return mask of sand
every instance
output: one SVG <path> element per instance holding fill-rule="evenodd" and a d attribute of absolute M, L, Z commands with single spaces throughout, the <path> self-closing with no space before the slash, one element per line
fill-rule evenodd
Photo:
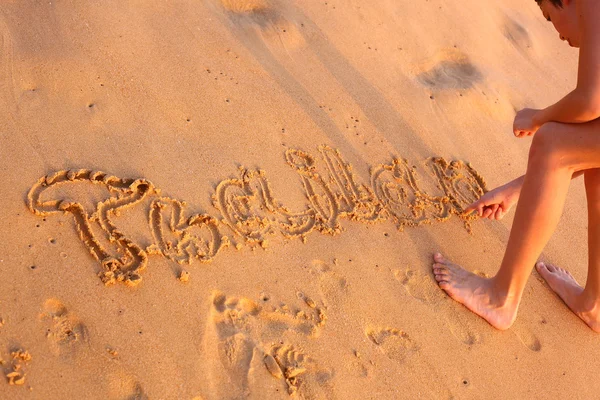
<path fill-rule="evenodd" d="M 533 0 L 486 4 L 470 0 L 455 5 L 433 0 L 418 3 L 341 1 L 307 2 L 264 0 L 184 0 L 176 2 L 5 2 L 0 5 L 0 188 L 3 194 L 0 210 L 0 395 L 1 399 L 366 399 L 595 398 L 600 386 L 595 378 L 599 338 L 574 315 L 533 271 L 515 325 L 502 333 L 448 298 L 436 285 L 429 268 L 435 250 L 478 274 L 493 276 L 501 260 L 514 213 L 499 221 L 482 221 L 462 213 L 465 206 L 485 192 L 524 173 L 530 141 L 512 136 L 514 112 L 524 107 L 542 107 L 566 94 L 576 83 L 577 51 L 562 43 Z M 582 179 L 574 180 L 561 223 L 540 259 L 568 268 L 580 282 L 585 282 L 587 262 L 587 222 Z"/>

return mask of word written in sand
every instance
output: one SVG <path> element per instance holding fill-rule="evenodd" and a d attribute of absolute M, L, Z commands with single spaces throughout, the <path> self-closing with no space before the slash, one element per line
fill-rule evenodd
<path fill-rule="evenodd" d="M 236 248 L 240 248 L 243 242 L 248 245 L 266 247 L 269 236 L 278 232 L 288 238 L 301 238 L 304 242 L 308 234 L 314 231 L 334 235 L 341 232 L 339 220 L 345 217 L 357 222 L 374 223 L 391 219 L 399 229 L 448 219 L 453 214 L 464 220 L 466 229 L 470 230 L 469 221 L 476 217 L 463 213 L 464 208 L 486 192 L 484 180 L 470 165 L 460 161 L 448 162 L 442 158 L 431 158 L 425 161 L 423 168 L 429 176 L 428 193 L 422 189 L 415 166 L 410 166 L 406 160 L 396 159 L 372 169 L 370 185 L 358 183 L 351 166 L 342 157 L 340 152 L 327 146 L 318 146 L 321 160 L 319 167 L 314 156 L 301 150 L 289 149 L 285 152 L 286 162 L 298 173 L 307 201 L 305 208 L 298 211 L 289 210 L 276 199 L 264 171 L 241 168 L 239 178 L 225 179 L 218 184 L 213 195 L 213 204 L 220 213 L 219 218 L 206 214 L 187 215 L 185 202 L 162 196 L 159 189 L 146 179 L 128 179 L 86 169 L 61 171 L 42 177 L 30 190 L 27 199 L 29 209 L 40 217 L 61 211 L 73 215 L 80 239 L 89 251 L 103 266 L 99 276 L 106 285 L 119 281 L 129 285 L 137 285 L 141 280 L 140 272 L 146 267 L 149 254 L 160 254 L 179 263 L 189 263 L 195 258 L 203 262 L 210 262 L 222 249 L 230 244 L 230 238 L 236 242 Z M 147 203 L 149 200 L 148 219 L 153 243 L 146 247 L 136 242 L 116 225 L 116 221 L 124 210 Z M 83 200 L 75 201 L 63 195 L 68 186 L 84 184 L 100 186 L 109 191 L 108 197 L 100 200 L 92 210 L 86 210 Z"/>

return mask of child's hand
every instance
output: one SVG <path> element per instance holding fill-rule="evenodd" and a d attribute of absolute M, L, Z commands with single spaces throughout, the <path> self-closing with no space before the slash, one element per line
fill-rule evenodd
<path fill-rule="evenodd" d="M 517 186 L 514 181 L 486 193 L 478 200 L 467 207 L 464 211 L 464 213 L 469 213 L 475 210 L 481 218 L 487 218 L 491 220 L 500 220 L 518 200 L 520 192 L 520 186 Z"/>
<path fill-rule="evenodd" d="M 539 110 L 526 108 L 517 112 L 513 124 L 513 131 L 515 136 L 521 138 L 527 136 L 532 136 L 539 128 L 534 119 Z"/>

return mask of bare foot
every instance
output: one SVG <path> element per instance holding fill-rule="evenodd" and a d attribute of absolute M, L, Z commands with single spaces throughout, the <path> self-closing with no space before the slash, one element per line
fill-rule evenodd
<path fill-rule="evenodd" d="M 506 330 L 511 326 L 516 317 L 518 306 L 518 302 L 515 301 L 509 302 L 507 296 L 494 293 L 493 280 L 479 276 L 465 270 L 461 267 L 445 260 L 440 253 L 436 253 L 434 256 L 433 272 L 436 280 L 441 288 L 452 298 L 465 306 L 470 310 L 484 319 L 494 327 L 500 330 Z"/>
<path fill-rule="evenodd" d="M 556 292 L 570 309 L 578 316 L 592 329 L 597 332 L 600 332 L 600 310 L 595 305 L 594 299 L 587 300 L 585 295 L 584 290 L 567 270 L 552 265 L 540 262 L 536 264 L 536 269 L 540 275 L 544 278 L 552 290 Z"/>

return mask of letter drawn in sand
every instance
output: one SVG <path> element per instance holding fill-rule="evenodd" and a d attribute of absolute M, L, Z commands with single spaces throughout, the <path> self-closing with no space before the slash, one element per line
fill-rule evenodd
<path fill-rule="evenodd" d="M 311 231 L 315 224 L 315 214 L 310 208 L 293 214 L 273 197 L 271 188 L 262 170 L 250 171 L 244 168 L 240 168 L 240 178 L 225 180 L 219 183 L 216 189 L 216 193 L 213 197 L 213 204 L 221 213 L 226 223 L 249 244 L 258 244 L 265 248 L 267 241 L 266 235 L 274 233 L 276 228 L 287 237 L 293 237 L 302 236 Z"/>
<path fill-rule="evenodd" d="M 101 265 L 100 278 L 106 285 L 120 281 L 133 286 L 141 281 L 140 273 L 147 265 L 149 254 L 159 254 L 179 263 L 190 263 L 195 258 L 202 262 L 210 262 L 230 241 L 221 231 L 228 230 L 247 244 L 267 247 L 267 236 L 280 232 L 284 237 L 305 239 L 313 230 L 330 235 L 341 233 L 340 218 L 346 217 L 354 221 L 366 223 L 382 222 L 390 218 L 400 229 L 434 221 L 444 221 L 453 214 L 464 220 L 466 229 L 470 232 L 469 221 L 477 217 L 463 214 L 464 208 L 485 193 L 485 181 L 469 164 L 458 161 L 448 162 L 442 158 L 429 158 L 423 166 L 435 183 L 428 194 L 419 181 L 416 167 L 410 167 L 406 160 L 395 159 L 389 164 L 380 165 L 371 171 L 370 186 L 358 182 L 352 171 L 352 166 L 343 159 L 339 151 L 324 145 L 318 147 L 324 172 L 318 171 L 316 159 L 308 153 L 297 149 L 288 149 L 285 153 L 285 160 L 299 175 L 307 200 L 306 208 L 293 213 L 276 199 L 264 171 L 240 168 L 240 177 L 222 180 L 217 186 L 213 198 L 213 205 L 222 215 L 218 218 L 205 213 L 186 216 L 186 202 L 160 196 L 160 191 L 150 182 L 144 179 L 119 178 L 102 172 L 83 169 L 60 171 L 42 178 L 30 189 L 27 199 L 29 209 L 40 217 L 59 212 L 69 213 L 73 216 L 80 239 L 91 254 Z M 150 204 L 147 211 L 150 231 L 153 243 L 145 247 L 135 242 L 116 226 L 115 221 L 123 211 L 133 207 L 142 207 L 147 199 Z M 58 194 L 54 199 L 47 199 L 55 189 L 77 184 L 90 184 L 107 190 L 108 197 L 98 202 L 92 211 L 84 208 L 85 199 L 74 201 Z"/>
<path fill-rule="evenodd" d="M 123 179 L 108 175 L 102 172 L 82 169 L 82 170 L 59 171 L 54 174 L 42 178 L 33 186 L 28 195 L 28 205 L 31 211 L 40 216 L 45 216 L 52 213 L 61 212 L 71 213 L 75 219 L 78 233 L 81 240 L 95 258 L 100 261 L 103 269 L 100 273 L 100 277 L 105 284 L 121 281 L 132 286 L 136 285 L 141 279 L 139 272 L 145 268 L 147 263 L 147 253 L 118 230 L 112 221 L 112 216 L 117 216 L 122 209 L 132 206 L 144 199 L 147 195 L 154 192 L 154 188 L 151 183 L 143 179 Z M 63 186 L 77 182 L 88 182 L 93 184 L 106 186 L 112 196 L 106 200 L 98 203 L 95 212 L 91 215 L 86 212 L 82 204 L 75 202 L 69 202 L 58 199 L 45 201 L 41 200 L 42 194 L 50 188 L 57 186 Z M 125 253 L 118 257 L 110 254 L 99 241 L 95 234 L 93 226 L 100 227 L 109 242 L 114 244 L 118 253 Z"/>
<path fill-rule="evenodd" d="M 286 152 L 286 159 L 288 163 L 301 177 L 302 183 L 311 208 L 314 212 L 321 232 L 334 234 L 340 231 L 338 219 L 340 215 L 339 203 L 333 194 L 329 186 L 316 171 L 314 158 L 309 154 L 303 151 L 289 148 Z"/>
<path fill-rule="evenodd" d="M 408 161 L 400 159 L 394 159 L 391 164 L 381 165 L 372 171 L 372 185 L 375 193 L 391 217 L 401 230 L 406 226 L 416 226 L 426 223 L 430 223 L 434 220 L 445 221 L 453 214 L 464 220 L 466 229 L 471 232 L 469 221 L 476 217 L 464 214 L 463 209 L 485 193 L 485 181 L 471 166 L 460 161 L 455 161 L 448 163 L 444 158 L 431 158 L 426 161 L 424 166 L 437 181 L 437 188 L 442 191 L 437 195 L 431 195 L 420 188 L 416 166 L 409 167 Z"/>
<path fill-rule="evenodd" d="M 323 145 L 318 147 L 323 159 L 327 166 L 330 177 L 329 181 L 333 183 L 337 188 L 336 197 L 338 200 L 340 211 L 354 221 L 365 222 L 375 222 L 383 218 L 381 214 L 382 206 L 376 197 L 372 189 L 364 184 L 358 184 L 352 170 L 352 166 L 343 159 L 339 151 L 328 146 Z"/>
<path fill-rule="evenodd" d="M 394 220 L 400 229 L 406 226 L 417 226 L 424 223 L 430 223 L 432 219 L 442 221 L 450 217 L 448 199 L 444 197 L 430 196 L 419 188 L 417 179 L 416 168 L 409 166 L 406 160 L 394 159 L 391 164 L 379 165 L 372 173 L 372 185 L 377 196 L 385 208 L 390 217 Z"/>
<path fill-rule="evenodd" d="M 152 201 L 149 217 L 151 230 L 155 243 L 158 252 L 168 258 L 179 263 L 191 263 L 192 259 L 196 258 L 203 262 L 210 262 L 220 249 L 228 243 L 228 238 L 220 233 L 217 219 L 207 214 L 196 214 L 185 219 L 184 214 L 185 202 L 163 197 Z M 165 231 L 174 236 L 168 241 Z M 164 214 L 166 214 L 168 223 L 165 222 Z"/>
<path fill-rule="evenodd" d="M 463 219 L 466 229 L 471 232 L 469 222 L 475 219 L 476 215 L 465 215 L 463 211 L 469 205 L 481 197 L 486 191 L 485 179 L 468 163 L 457 161 L 448 162 L 444 159 L 440 157 L 427 159 L 426 165 L 431 171 L 433 175 L 437 180 L 440 188 L 444 191 L 452 206 L 451 212 Z"/>
<path fill-rule="evenodd" d="M 80 238 L 93 257 L 100 261 L 102 268 L 99 276 L 106 285 L 119 281 L 131 286 L 138 284 L 141 280 L 140 272 L 146 267 L 149 254 L 158 252 L 178 262 L 190 262 L 192 256 L 205 262 L 210 260 L 227 242 L 227 238 L 220 235 L 217 220 L 207 215 L 193 215 L 186 222 L 183 218 L 183 206 L 180 202 L 161 197 L 152 203 L 149 217 L 152 233 L 156 241 L 154 245 L 144 248 L 134 242 L 118 229 L 113 220 L 125 209 L 136 205 L 149 196 L 157 195 L 158 191 L 149 181 L 142 179 L 122 179 L 101 172 L 84 170 L 57 172 L 41 179 L 33 186 L 28 195 L 28 205 L 31 211 L 38 215 L 43 216 L 58 212 L 65 212 L 73 215 Z M 76 183 L 88 183 L 102 186 L 108 190 L 110 197 L 98 203 L 93 213 L 87 213 L 81 203 L 62 199 L 42 200 L 43 194 L 49 189 Z M 173 206 L 168 226 L 169 230 L 177 238 L 173 241 L 166 241 L 161 210 L 170 204 Z M 108 250 L 100 241 L 115 245 L 113 251 Z M 98 232 L 104 235 L 104 240 L 98 236 Z M 207 232 L 210 239 L 203 238 Z"/>

